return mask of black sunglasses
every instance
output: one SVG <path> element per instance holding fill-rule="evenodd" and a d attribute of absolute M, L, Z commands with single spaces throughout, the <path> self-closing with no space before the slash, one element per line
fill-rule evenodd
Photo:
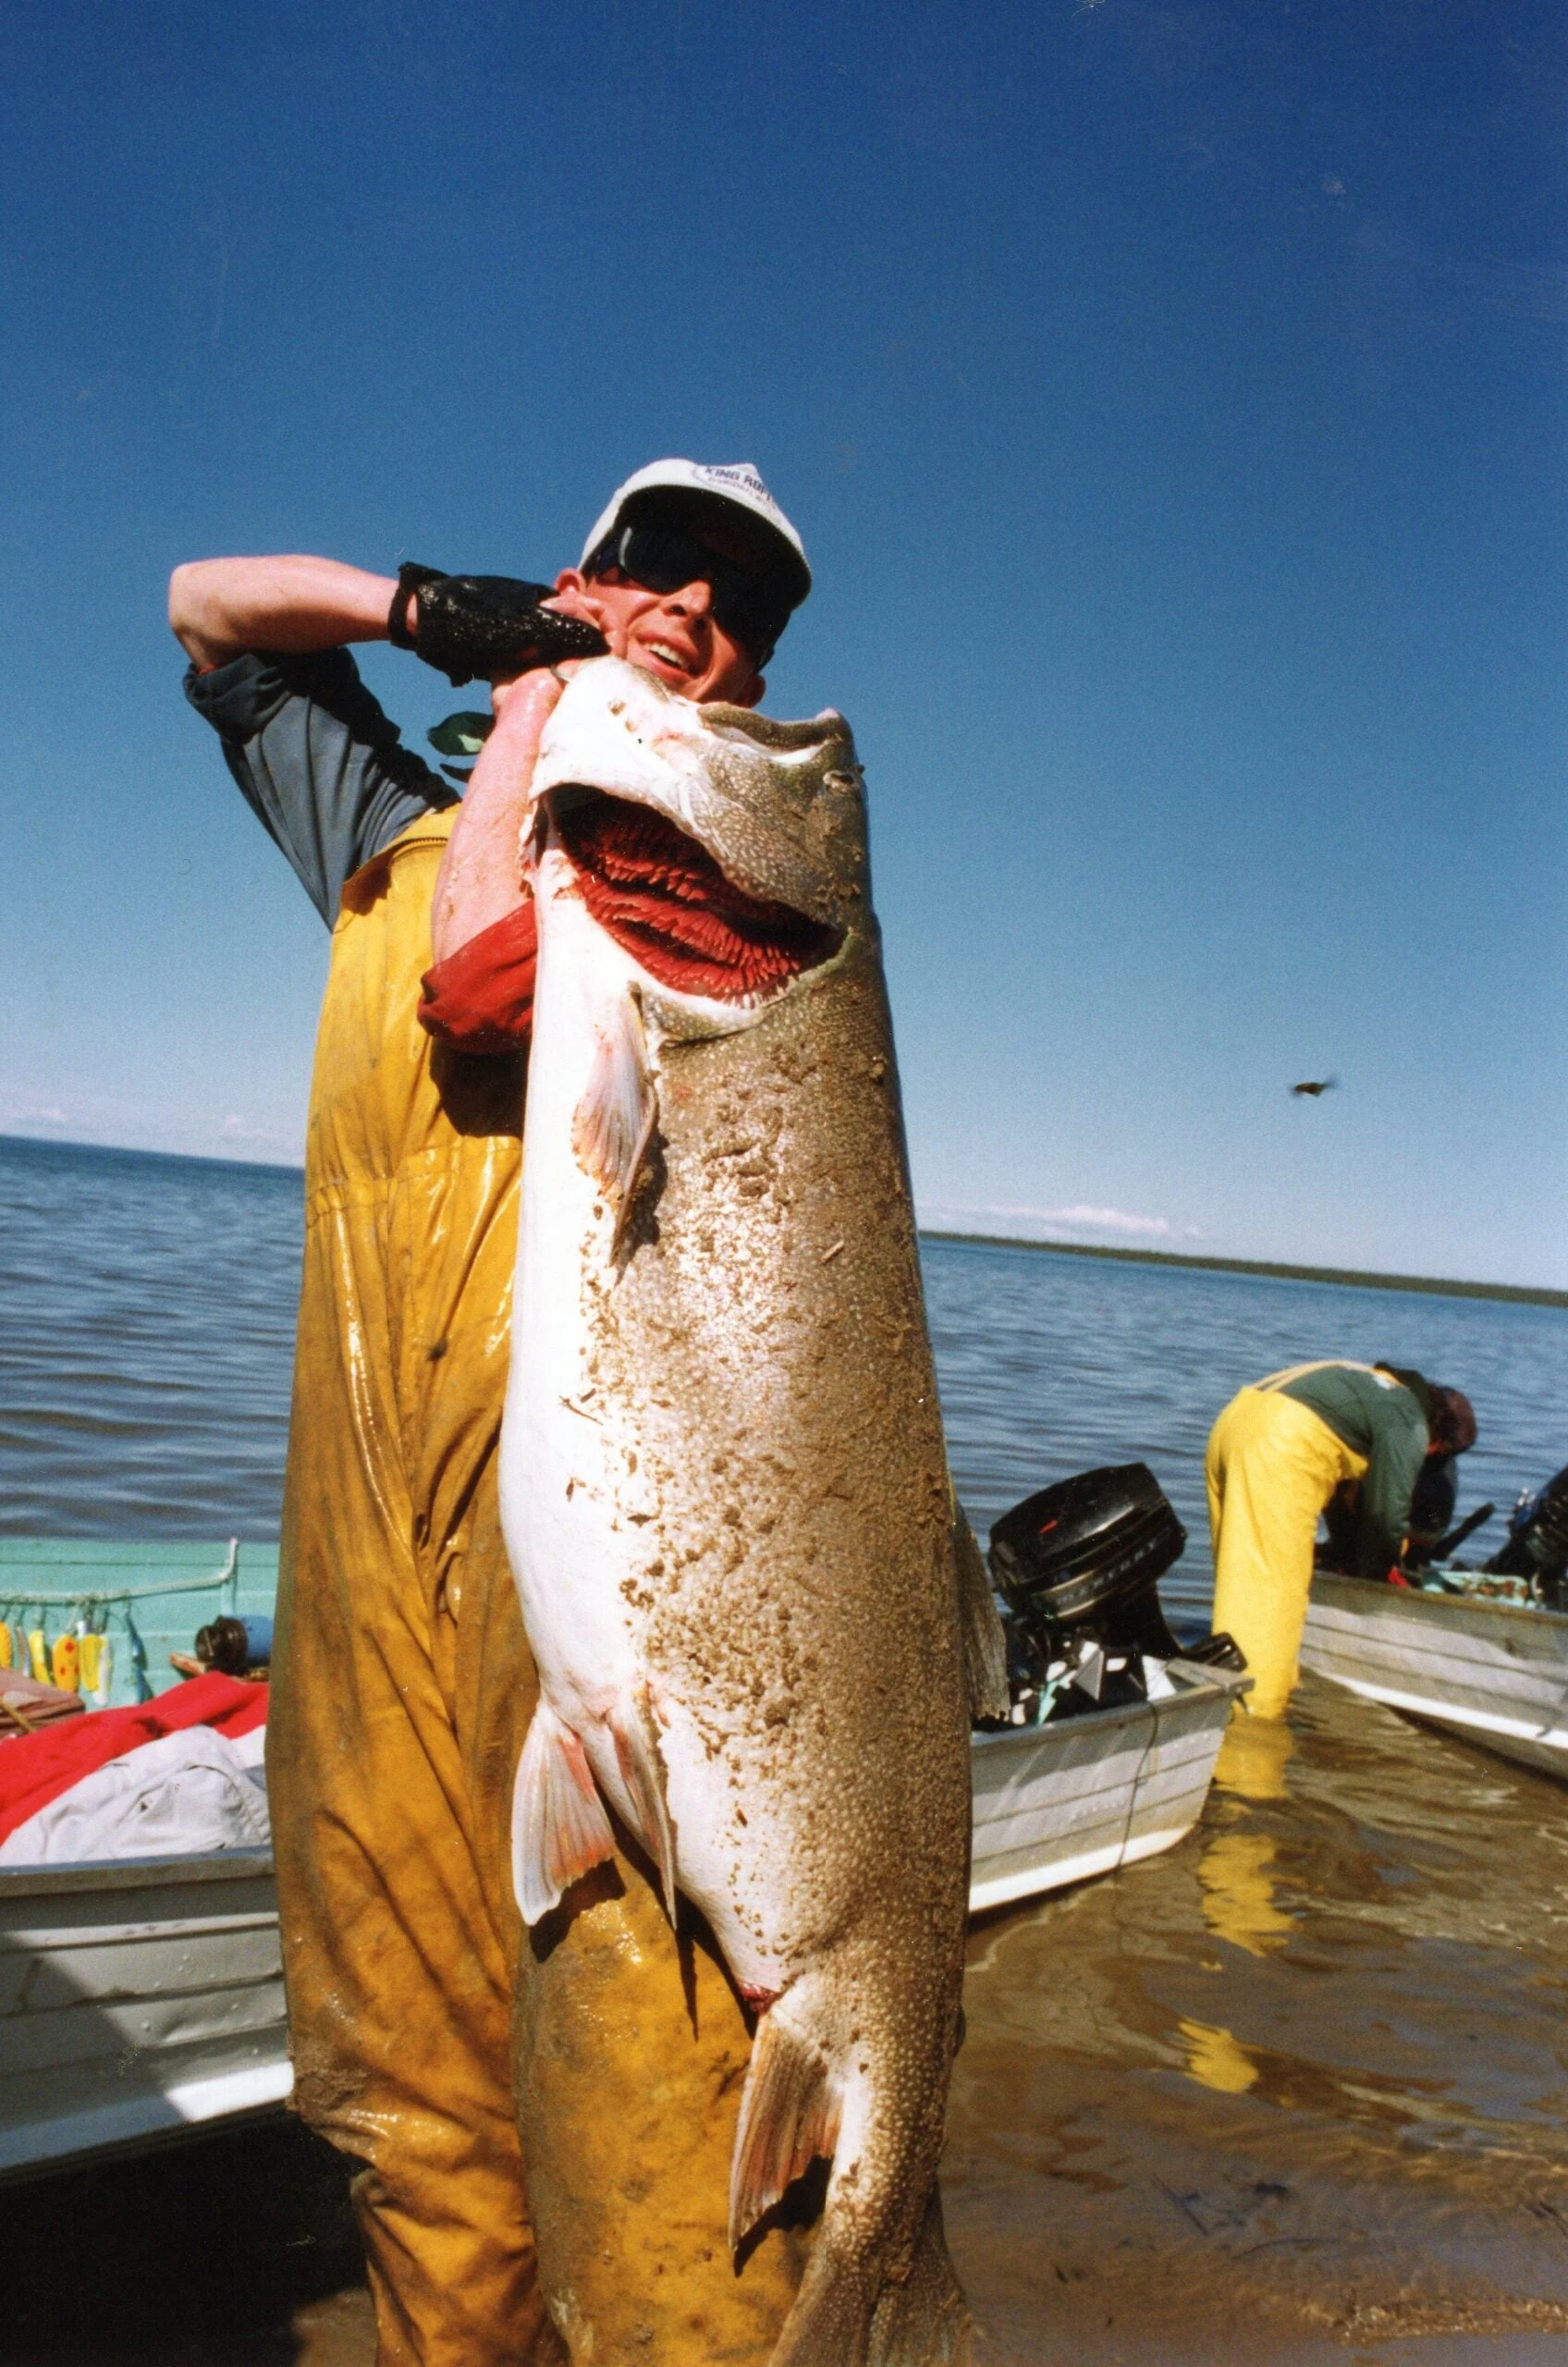
<path fill-rule="evenodd" d="M 591 578 L 617 570 L 644 588 L 663 595 L 698 580 L 707 583 L 712 595 L 711 613 L 722 631 L 743 645 L 758 666 L 766 664 L 791 613 L 793 603 L 777 583 L 714 551 L 680 528 L 669 525 L 632 523 L 618 527 L 598 545 L 584 564 L 583 573 Z"/>

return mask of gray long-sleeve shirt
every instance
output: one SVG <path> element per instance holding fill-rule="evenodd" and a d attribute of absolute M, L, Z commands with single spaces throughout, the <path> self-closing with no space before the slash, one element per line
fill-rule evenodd
<path fill-rule="evenodd" d="M 344 882 L 426 811 L 457 803 L 456 791 L 417 754 L 401 744 L 399 732 L 364 685 L 349 650 L 337 648 L 306 656 L 249 653 L 202 674 L 191 667 L 185 678 L 186 697 L 220 734 L 227 764 L 246 800 L 287 857 L 329 928 L 335 922 Z"/>

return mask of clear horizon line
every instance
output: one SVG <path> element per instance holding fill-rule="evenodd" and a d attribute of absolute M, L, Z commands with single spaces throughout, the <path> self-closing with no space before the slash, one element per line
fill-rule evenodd
<path fill-rule="evenodd" d="M 916 1214 L 916 1231 L 923 1238 L 1134 1263 L 1154 1264 L 1332 1284 L 1568 1307 L 1568 1290 L 1544 1285 L 1480 1282 L 1459 1277 L 1420 1276 L 1395 1272 L 1188 1251 L 974 1232 L 923 1222 Z M 204 1153 L 161 1150 L 144 1147 L 0 1132 L 0 1145 L 43 1149 L 62 1149 L 303 1176 L 303 1160 L 267 1160 Z"/>
<path fill-rule="evenodd" d="M 1159 1265 L 1202 1270 L 1238 1273 L 1265 1279 L 1297 1280 L 1337 1287 L 1380 1289 L 1398 1293 L 1490 1299 L 1511 1303 L 1568 1307 L 1568 1288 L 1474 1281 L 1455 1277 L 1422 1276 L 1358 1269 L 1311 1265 L 1280 1259 L 1261 1259 L 1125 1245 L 966 1233 L 916 1225 L 924 1239 L 1129 1263 Z"/>

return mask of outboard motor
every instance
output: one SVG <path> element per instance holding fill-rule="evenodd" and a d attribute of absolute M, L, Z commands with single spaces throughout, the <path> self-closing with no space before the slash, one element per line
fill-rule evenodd
<path fill-rule="evenodd" d="M 1087 1708 L 1147 1698 L 1142 1660 L 1193 1657 L 1170 1632 L 1159 1604 L 1157 1582 L 1184 1551 L 1186 1533 L 1150 1469 L 1141 1463 L 1082 1473 L 1034 1494 L 1002 1516 L 990 1530 L 989 1566 L 1007 1606 L 1011 1672 L 1016 1699 L 1026 1699 L 1026 1688 L 1064 1681 L 1082 1698 L 1060 1705 Z M 1241 1659 L 1227 1638 L 1211 1638 L 1199 1655 L 1233 1665 Z"/>
<path fill-rule="evenodd" d="M 1522 1498 L 1511 1518 L 1509 1538 L 1503 1547 L 1485 1566 L 1487 1573 L 1520 1576 L 1532 1580 L 1533 1590 L 1546 1608 L 1568 1612 L 1568 1466 L 1564 1466 L 1537 1492 Z"/>

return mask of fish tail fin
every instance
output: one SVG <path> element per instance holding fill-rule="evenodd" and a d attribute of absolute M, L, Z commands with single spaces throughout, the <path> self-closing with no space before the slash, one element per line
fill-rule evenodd
<path fill-rule="evenodd" d="M 665 1771 L 658 1746 L 656 1723 L 646 1685 L 639 1682 L 623 1698 L 610 1722 L 619 1766 L 634 1808 L 640 1835 L 657 1867 L 664 1901 L 672 1927 L 678 1915 L 674 1834 L 668 1812 Z"/>
<path fill-rule="evenodd" d="M 542 1697 L 537 1704 L 520 1760 L 513 1798 L 512 1849 L 514 1891 L 524 1921 L 531 1926 L 557 1906 L 570 1883 L 614 1854 L 613 1834 L 581 1739 Z"/>
<path fill-rule="evenodd" d="M 825 2055 L 806 2033 L 792 2026 L 789 2009 L 796 1992 L 783 2009 L 777 2005 L 765 2012 L 758 2025 L 743 2095 L 732 2164 L 729 2213 L 730 2247 L 738 2247 L 761 2216 L 781 2199 L 787 2188 L 817 2156 L 831 2157 L 838 2141 L 840 2115 L 840 2088 Z"/>
<path fill-rule="evenodd" d="M 832 2247 L 830 2226 L 825 2223 L 802 2283 L 770 2361 L 770 2367 L 962 2367 L 970 2359 L 970 2317 L 947 2250 L 938 2192 L 934 2189 L 906 2275 L 900 2278 L 876 2274 L 864 2263 L 846 2262 Z"/>

